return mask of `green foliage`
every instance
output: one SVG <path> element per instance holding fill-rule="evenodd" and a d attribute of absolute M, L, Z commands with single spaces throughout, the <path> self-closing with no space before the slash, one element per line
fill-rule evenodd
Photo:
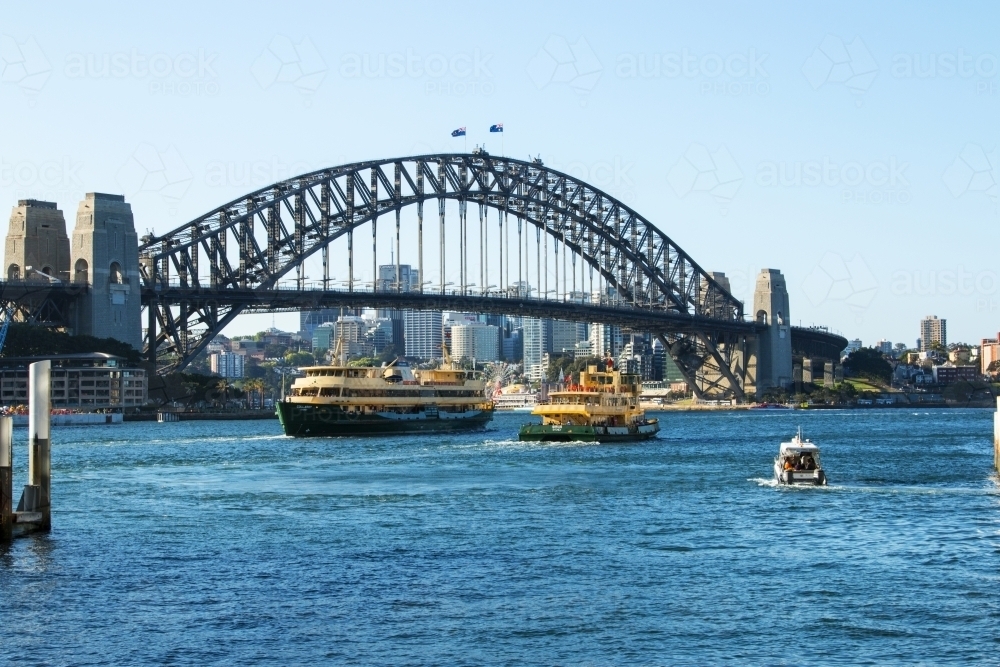
<path fill-rule="evenodd" d="M 597 357 L 583 357 L 575 359 L 570 355 L 550 358 L 550 364 L 547 370 L 547 380 L 551 382 L 557 382 L 562 381 L 566 374 L 573 374 L 574 380 L 578 380 L 578 373 L 585 370 L 590 365 L 596 365 L 599 371 L 604 371 L 605 360 Z M 561 368 L 563 375 L 559 376 Z"/>
<path fill-rule="evenodd" d="M 140 352 L 126 343 L 110 338 L 102 339 L 84 335 L 72 336 L 66 333 L 40 326 L 15 322 L 10 325 L 2 354 L 5 357 L 40 356 L 59 354 L 71 354 L 100 352 L 123 357 L 129 365 L 138 365 L 142 361 Z"/>
<path fill-rule="evenodd" d="M 287 365 L 299 367 L 310 366 L 315 365 L 315 359 L 313 355 L 307 352 L 289 352 L 284 355 L 284 361 Z"/>
<path fill-rule="evenodd" d="M 879 351 L 872 348 L 862 348 L 851 353 L 844 362 L 844 367 L 850 374 L 867 379 L 871 381 L 887 385 L 891 382 L 892 374 L 892 366 Z"/>

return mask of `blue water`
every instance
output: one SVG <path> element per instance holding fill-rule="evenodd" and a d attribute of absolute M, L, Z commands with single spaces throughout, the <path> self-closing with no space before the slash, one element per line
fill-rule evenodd
<path fill-rule="evenodd" d="M 499 415 L 486 434 L 370 439 L 287 439 L 275 422 L 191 422 L 54 429 L 53 531 L 0 548 L 0 662 L 12 664 L 509 664 L 610 664 L 997 663 L 1000 642 L 1000 495 L 992 469 L 992 412 L 972 410 L 665 414 L 660 440 L 630 445 L 537 445 L 515 441 L 522 415 Z M 778 489 L 769 482 L 775 448 L 799 426 L 822 447 L 830 488 Z M 26 447 L 19 444 L 15 453 L 23 467 Z"/>

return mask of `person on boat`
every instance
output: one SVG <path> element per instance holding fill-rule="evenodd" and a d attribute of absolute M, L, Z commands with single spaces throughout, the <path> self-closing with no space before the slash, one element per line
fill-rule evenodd
<path fill-rule="evenodd" d="M 786 471 L 793 470 L 795 466 L 791 457 L 787 457 L 784 462 L 783 469 Z"/>

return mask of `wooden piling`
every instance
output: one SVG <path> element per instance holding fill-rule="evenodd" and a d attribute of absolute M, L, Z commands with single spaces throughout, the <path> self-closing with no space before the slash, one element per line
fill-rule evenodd
<path fill-rule="evenodd" d="M 0 418 L 0 541 L 10 541 L 13 536 L 13 478 L 12 474 L 13 460 L 13 418 L 8 416 Z"/>

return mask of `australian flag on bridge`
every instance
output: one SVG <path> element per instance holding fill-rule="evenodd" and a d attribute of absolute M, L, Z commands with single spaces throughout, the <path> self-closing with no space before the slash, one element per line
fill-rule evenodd
<path fill-rule="evenodd" d="M 462 127 L 452 131 L 451 136 L 453 137 L 466 136 L 466 127 Z"/>
<path fill-rule="evenodd" d="M 496 132 L 502 133 L 503 131 L 503 123 L 499 123 L 497 124 L 491 125 L 489 129 L 489 132 L 494 133 L 498 133 Z"/>

